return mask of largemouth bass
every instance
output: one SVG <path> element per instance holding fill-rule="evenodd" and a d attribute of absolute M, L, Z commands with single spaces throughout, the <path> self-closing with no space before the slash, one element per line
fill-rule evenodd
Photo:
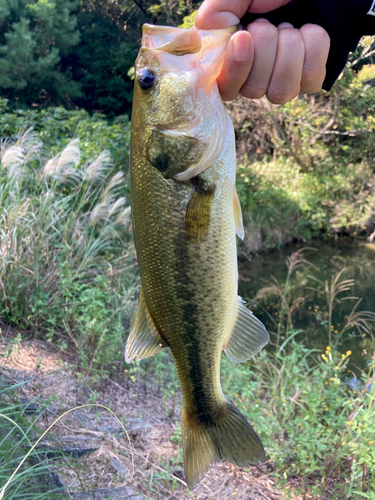
<path fill-rule="evenodd" d="M 242 214 L 235 188 L 235 141 L 232 123 L 219 95 L 216 80 L 220 72 L 228 41 L 234 30 L 202 31 L 193 28 L 186 30 L 169 27 L 144 25 L 142 44 L 135 66 L 135 83 L 131 129 L 131 199 L 133 231 L 141 278 L 141 292 L 135 320 L 126 346 L 126 361 L 142 360 L 169 346 L 175 363 L 183 395 L 182 426 L 185 476 L 190 489 L 194 488 L 211 463 L 220 459 L 242 466 L 259 463 L 265 460 L 265 452 L 257 435 L 236 407 L 224 397 L 220 383 L 220 363 L 222 350 L 234 362 L 246 361 L 268 343 L 269 336 L 263 325 L 243 304 L 237 293 L 237 268 L 236 233 L 243 238 Z"/>

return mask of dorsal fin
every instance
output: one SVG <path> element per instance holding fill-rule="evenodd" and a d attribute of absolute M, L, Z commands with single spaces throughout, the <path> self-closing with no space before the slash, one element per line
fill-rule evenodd
<path fill-rule="evenodd" d="M 167 346 L 166 342 L 161 338 L 154 321 L 150 313 L 144 298 L 143 292 L 141 287 L 140 297 L 134 323 L 127 342 L 125 354 L 125 361 L 130 362 L 136 359 L 138 361 L 154 355 L 161 351 L 163 348 Z"/>
<path fill-rule="evenodd" d="M 246 361 L 256 354 L 268 343 L 270 339 L 269 335 L 261 321 L 253 315 L 251 311 L 245 307 L 242 299 L 238 296 L 238 305 L 236 321 L 231 335 L 227 344 L 224 348 L 227 357 L 233 362 L 237 363 Z"/>

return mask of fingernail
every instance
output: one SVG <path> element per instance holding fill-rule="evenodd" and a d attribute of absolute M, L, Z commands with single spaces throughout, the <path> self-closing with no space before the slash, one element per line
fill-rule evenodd
<path fill-rule="evenodd" d="M 293 25 L 292 24 L 287 22 L 284 22 L 282 23 L 277 26 L 278 30 L 284 29 L 287 28 L 293 28 Z"/>
<path fill-rule="evenodd" d="M 249 56 L 252 42 L 251 36 L 247 36 L 247 32 L 243 31 L 233 36 L 233 50 L 234 58 L 239 61 L 244 60 Z"/>

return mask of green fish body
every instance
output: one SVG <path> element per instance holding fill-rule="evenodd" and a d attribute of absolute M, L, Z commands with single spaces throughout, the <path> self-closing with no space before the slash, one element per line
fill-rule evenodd
<path fill-rule="evenodd" d="M 219 95 L 216 80 L 221 68 L 227 44 L 233 30 L 203 31 L 144 25 L 142 47 L 136 62 L 131 141 L 131 197 L 133 232 L 141 277 L 141 292 L 135 321 L 127 343 L 126 360 L 143 359 L 168 346 L 171 350 L 181 386 L 183 401 L 182 419 L 185 474 L 189 488 L 194 487 L 212 462 L 221 459 L 242 466 L 259 463 L 265 460 L 265 454 L 259 438 L 239 411 L 224 397 L 220 383 L 220 363 L 222 350 L 233 362 L 242 362 L 254 355 L 269 341 L 269 336 L 261 322 L 245 307 L 237 294 L 237 270 L 236 233 L 243 238 L 241 210 L 235 188 L 235 141 L 232 123 Z"/>

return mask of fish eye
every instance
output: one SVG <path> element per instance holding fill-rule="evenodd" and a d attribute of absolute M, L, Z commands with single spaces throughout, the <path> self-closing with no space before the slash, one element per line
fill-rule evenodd
<path fill-rule="evenodd" d="M 157 78 L 156 74 L 151 70 L 150 69 L 144 68 L 138 72 L 137 77 L 138 83 L 142 90 L 148 90 L 152 88 L 156 84 Z"/>

